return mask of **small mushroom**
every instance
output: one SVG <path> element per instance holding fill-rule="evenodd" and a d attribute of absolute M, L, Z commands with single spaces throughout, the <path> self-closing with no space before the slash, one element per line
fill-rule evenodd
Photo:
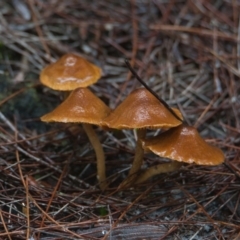
<path fill-rule="evenodd" d="M 68 53 L 63 56 L 56 62 L 49 65 L 43 69 L 40 75 L 40 81 L 46 86 L 55 90 L 66 91 L 71 91 L 77 88 L 82 87 L 86 87 L 97 82 L 101 75 L 101 69 L 95 65 L 91 63 L 85 59 L 77 55 L 72 53 Z"/>
<path fill-rule="evenodd" d="M 162 173 L 177 170 L 183 163 L 187 163 L 191 164 L 194 163 L 198 165 L 218 165 L 224 162 L 224 155 L 222 151 L 218 148 L 209 144 L 203 139 L 195 128 L 184 124 L 177 127 L 171 129 L 153 138 L 142 141 L 144 149 L 150 150 L 152 152 L 161 157 L 168 158 L 176 161 L 170 163 L 162 164 L 155 166 L 148 169 L 140 175 L 136 182 L 136 183 L 140 183 L 145 181 L 149 178 L 155 175 Z"/>
<path fill-rule="evenodd" d="M 102 119 L 106 117 L 110 112 L 110 108 L 96 96 L 87 88 L 78 88 L 71 92 L 67 99 L 63 102 L 55 109 L 51 112 L 41 117 L 41 121 L 48 122 L 81 123 L 93 147 L 96 154 L 97 162 L 97 174 L 101 190 L 103 190 L 107 187 L 105 171 L 105 158 L 102 146 L 95 132 L 90 124 L 101 125 Z"/>
<path fill-rule="evenodd" d="M 110 128 L 117 129 L 137 129 L 137 140 L 134 159 L 132 167 L 129 172 L 129 177 L 125 183 L 127 184 L 133 181 L 136 176 L 135 175 L 139 170 L 142 164 L 144 152 L 140 139 L 145 137 L 146 128 L 156 129 L 157 128 L 168 128 L 175 127 L 181 124 L 182 122 L 174 117 L 164 105 L 157 99 L 145 88 L 135 89 L 115 110 L 114 110 L 103 120 L 103 124 Z M 176 110 L 176 113 L 180 115 L 180 111 Z"/>

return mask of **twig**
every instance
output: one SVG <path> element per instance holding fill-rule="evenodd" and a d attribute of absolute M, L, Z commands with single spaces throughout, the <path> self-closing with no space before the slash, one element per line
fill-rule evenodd
<path fill-rule="evenodd" d="M 138 75 L 135 71 L 131 66 L 129 63 L 129 62 L 126 58 L 125 62 L 127 66 L 137 80 L 152 94 L 167 108 L 172 115 L 180 121 L 183 122 L 183 121 L 169 106 L 166 102 L 162 99 L 150 88 L 148 86 Z"/>

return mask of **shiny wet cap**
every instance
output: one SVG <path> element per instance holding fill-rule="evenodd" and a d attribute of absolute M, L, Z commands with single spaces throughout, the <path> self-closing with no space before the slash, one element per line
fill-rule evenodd
<path fill-rule="evenodd" d="M 203 139 L 195 128 L 185 125 L 181 125 L 171 129 L 153 138 L 146 140 L 142 141 L 144 149 L 149 150 L 161 157 L 167 158 L 181 162 L 190 163 L 194 163 L 200 165 L 218 165 L 224 162 L 224 155 L 222 151 L 218 148 L 209 144 Z"/>
<path fill-rule="evenodd" d="M 131 94 L 130 92 L 129 96 L 114 110 L 113 110 L 109 116 L 103 120 L 103 124 L 110 128 L 119 129 L 130 129 L 137 128 L 135 129 L 144 128 L 169 128 L 177 126 L 181 124 L 182 122 L 175 118 L 163 104 L 146 89 L 144 88 L 134 90 Z M 181 118 L 183 118 L 179 110 L 173 109 L 179 116 Z"/>
<path fill-rule="evenodd" d="M 59 122 L 70 123 L 68 122 L 77 123 L 86 123 L 98 125 L 102 125 L 101 124 L 102 119 L 106 117 L 110 112 L 110 108 L 100 99 L 87 88 L 78 88 L 71 92 L 67 99 L 63 102 L 55 109 L 51 112 L 41 117 L 41 120 L 45 122 Z"/>
<path fill-rule="evenodd" d="M 57 61 L 45 67 L 42 71 L 40 75 L 40 81 L 46 86 L 55 90 L 66 91 L 70 91 L 80 87 L 86 87 L 97 82 L 101 75 L 101 69 L 95 65 L 91 63 L 85 59 L 75 54 L 69 53 L 63 56 Z"/>

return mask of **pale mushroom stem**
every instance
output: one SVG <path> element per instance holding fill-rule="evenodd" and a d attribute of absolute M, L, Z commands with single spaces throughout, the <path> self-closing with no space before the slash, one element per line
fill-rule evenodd
<path fill-rule="evenodd" d="M 107 187 L 106 177 L 105 160 L 105 155 L 101 144 L 97 135 L 92 126 L 93 125 L 83 123 L 82 125 L 91 143 L 96 155 L 97 163 L 97 177 L 99 181 L 100 188 L 101 190 L 105 190 Z"/>
<path fill-rule="evenodd" d="M 128 176 L 126 180 L 122 183 L 122 186 L 125 186 L 132 185 L 133 181 L 137 178 L 137 174 L 141 167 L 143 162 L 144 152 L 144 148 L 143 150 L 141 139 L 145 138 L 146 133 L 146 129 L 137 129 L 136 134 L 137 132 L 137 139 L 135 151 L 135 154 L 132 166 L 128 174 Z"/>
<path fill-rule="evenodd" d="M 142 173 L 139 175 L 135 182 L 135 184 L 138 184 L 144 182 L 150 178 L 154 176 L 162 173 L 166 173 L 175 171 L 179 169 L 183 164 L 183 163 L 175 161 L 174 161 L 170 163 L 165 163 L 154 166 L 151 167 L 147 169 Z"/>
<path fill-rule="evenodd" d="M 137 141 L 135 150 L 135 154 L 132 166 L 129 172 L 128 176 L 135 174 L 139 171 L 141 167 L 143 162 L 144 150 L 142 146 L 142 139 L 145 138 L 146 134 L 146 129 L 137 129 L 136 134 L 137 132 Z"/>

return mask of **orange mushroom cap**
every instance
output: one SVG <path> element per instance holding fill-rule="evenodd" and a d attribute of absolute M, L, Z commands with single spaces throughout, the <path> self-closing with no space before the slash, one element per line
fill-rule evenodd
<path fill-rule="evenodd" d="M 157 155 L 163 157 L 175 160 L 181 162 L 191 163 L 195 163 L 199 165 L 216 165 L 221 164 L 224 160 L 224 154 L 218 147 L 212 146 L 205 142 L 203 138 L 199 134 L 197 130 L 193 127 L 188 126 L 184 125 L 180 125 L 165 132 L 154 138 L 142 141 L 144 148 L 151 151 Z"/>
<path fill-rule="evenodd" d="M 70 122 L 87 123 L 91 124 L 100 125 L 101 120 L 109 114 L 111 110 L 108 106 L 106 106 L 104 102 L 92 93 L 89 89 L 85 88 L 78 88 L 71 92 L 67 99 L 63 102 L 55 109 L 51 112 L 41 117 L 41 120 L 45 122 L 66 122 L 64 123 Z"/>
<path fill-rule="evenodd" d="M 175 118 L 164 105 L 160 103 L 158 99 L 153 96 L 146 88 L 140 88 L 133 91 L 115 110 L 111 112 L 109 116 L 103 120 L 103 124 L 110 128 L 120 129 L 145 128 L 164 128 L 179 126 L 182 122 Z M 181 113 L 177 110 L 175 110 L 177 114 L 181 117 Z"/>
<path fill-rule="evenodd" d="M 80 87 L 86 87 L 96 82 L 101 76 L 101 69 L 83 58 L 75 54 L 70 53 L 63 56 L 58 60 L 54 63 L 49 65 L 43 69 L 40 75 L 40 81 L 46 86 L 55 90 L 70 91 Z"/>

